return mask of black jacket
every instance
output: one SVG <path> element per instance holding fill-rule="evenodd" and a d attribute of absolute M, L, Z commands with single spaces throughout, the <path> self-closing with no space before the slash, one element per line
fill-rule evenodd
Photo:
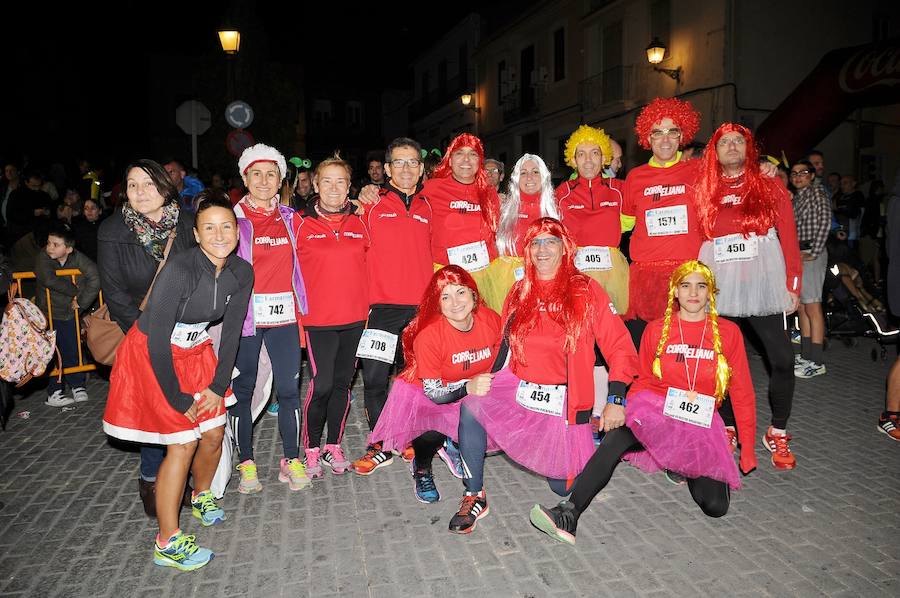
<path fill-rule="evenodd" d="M 127 227 L 121 213 L 121 209 L 117 209 L 114 213 L 103 221 L 98 232 L 98 265 L 104 302 L 108 305 L 110 316 L 117 322 L 124 332 L 127 332 L 140 315 L 139 307 L 151 283 L 159 264 L 144 248 L 139 242 L 136 235 Z M 196 245 L 193 233 L 193 215 L 181 211 L 176 228 L 177 234 L 172 246 L 170 257 Z"/>

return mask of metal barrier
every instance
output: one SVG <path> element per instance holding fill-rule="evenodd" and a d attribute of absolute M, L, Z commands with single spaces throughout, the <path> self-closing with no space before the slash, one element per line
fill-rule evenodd
<path fill-rule="evenodd" d="M 95 371 L 97 367 L 95 363 L 84 363 L 85 347 L 81 332 L 81 319 L 80 310 L 76 307 L 75 317 L 76 334 L 79 340 L 78 345 L 78 365 L 64 368 L 62 374 L 69 374 L 81 372 Z M 35 272 L 13 272 L 12 277 L 17 284 L 17 296 L 22 298 L 22 286 L 19 281 L 36 279 Z M 77 284 L 77 276 L 82 275 L 79 269 L 56 269 L 56 276 L 71 277 L 73 284 Z M 45 288 L 47 304 L 47 317 L 49 329 L 53 330 L 53 322 L 51 297 L 49 288 Z M 59 375 L 59 367 L 45 373 L 54 376 Z M 103 305 L 102 289 L 99 293 L 99 305 Z"/>

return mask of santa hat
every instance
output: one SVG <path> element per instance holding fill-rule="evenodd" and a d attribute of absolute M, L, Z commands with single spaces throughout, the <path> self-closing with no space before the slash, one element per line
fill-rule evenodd
<path fill-rule="evenodd" d="M 254 164 L 258 162 L 273 162 L 278 166 L 281 178 L 286 175 L 287 169 L 285 158 L 278 150 L 273 147 L 263 144 L 256 144 L 244 150 L 238 162 L 238 165 L 241 175 L 245 175 L 249 168 Z"/>

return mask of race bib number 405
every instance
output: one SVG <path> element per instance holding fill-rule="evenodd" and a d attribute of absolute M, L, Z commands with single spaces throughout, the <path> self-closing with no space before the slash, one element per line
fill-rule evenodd
<path fill-rule="evenodd" d="M 745 261 L 755 259 L 758 255 L 758 238 L 754 235 L 746 238 L 739 233 L 714 238 L 714 258 L 717 263 L 724 263 L 738 261 Z"/>
<path fill-rule="evenodd" d="M 575 265 L 578 270 L 583 272 L 588 271 L 602 271 L 612 269 L 610 251 L 609 247 L 591 246 L 578 248 L 575 260 Z"/>
<path fill-rule="evenodd" d="M 187 349 L 195 347 L 210 338 L 206 330 L 210 322 L 201 322 L 192 324 L 180 323 L 176 323 L 171 335 L 170 340 L 171 344 Z"/>
<path fill-rule="evenodd" d="M 394 363 L 397 344 L 398 340 L 398 336 L 382 330 L 373 329 L 364 330 L 357 348 L 356 357 L 375 360 L 390 364 Z"/>
<path fill-rule="evenodd" d="M 708 395 L 691 392 L 669 386 L 667 393 L 663 413 L 668 417 L 694 425 L 706 428 L 710 427 L 713 413 L 715 409 L 715 398 Z"/>
<path fill-rule="evenodd" d="M 469 272 L 473 272 L 487 268 L 490 264 L 490 260 L 487 247 L 484 241 L 479 241 L 449 248 L 447 251 L 450 264 L 457 265 Z"/>
<path fill-rule="evenodd" d="M 645 223 L 649 236 L 661 236 L 687 234 L 688 230 L 687 206 L 683 205 L 666 207 L 647 210 L 645 214 Z"/>
<path fill-rule="evenodd" d="M 253 305 L 255 325 L 267 327 L 278 326 L 295 322 L 296 320 L 294 308 L 294 297 L 292 292 L 284 293 L 253 294 Z"/>
<path fill-rule="evenodd" d="M 566 385 L 542 385 L 521 380 L 519 384 L 516 395 L 516 400 L 518 404 L 529 410 L 547 415 L 562 416 L 563 412 L 566 394 Z"/>

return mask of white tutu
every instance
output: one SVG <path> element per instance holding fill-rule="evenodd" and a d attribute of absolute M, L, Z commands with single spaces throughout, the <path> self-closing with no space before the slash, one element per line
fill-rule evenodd
<path fill-rule="evenodd" d="M 761 316 L 782 313 L 791 307 L 791 299 L 786 287 L 786 274 L 784 258 L 775 228 L 770 228 L 766 236 L 758 236 L 758 254 L 755 258 L 742 261 L 716 262 L 715 258 L 714 241 L 704 241 L 698 258 L 714 271 L 719 292 L 716 298 L 716 307 L 719 314 L 734 317 Z"/>

